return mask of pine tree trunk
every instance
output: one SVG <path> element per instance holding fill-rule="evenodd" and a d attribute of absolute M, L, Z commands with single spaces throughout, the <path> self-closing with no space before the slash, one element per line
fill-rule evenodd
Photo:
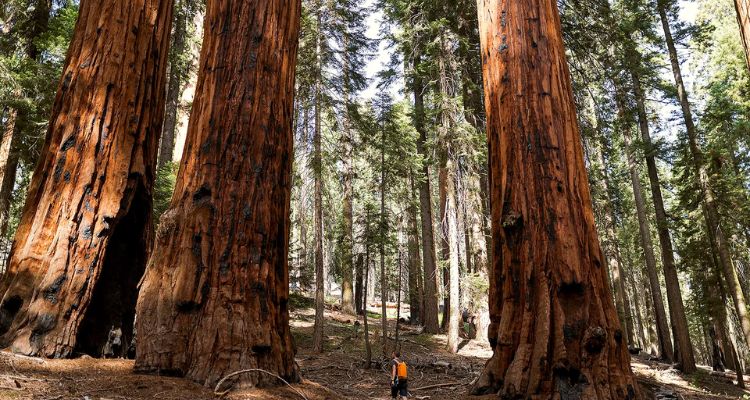
<path fill-rule="evenodd" d="M 291 382 L 299 380 L 288 316 L 288 269 L 289 215 L 291 196 L 292 130 L 295 62 L 301 9 L 299 1 L 264 0 L 252 2 L 229 0 L 208 0 L 197 90 L 174 196 L 156 234 L 156 247 L 142 282 L 137 311 L 138 344 L 135 371 L 183 376 L 210 387 L 227 374 L 241 369 L 258 368 L 272 372 Z M 279 385 L 277 378 L 259 374 L 245 374 L 239 377 L 241 385 Z"/>
<path fill-rule="evenodd" d="M 453 312 L 458 309 L 459 302 L 458 293 L 459 248 L 458 243 L 458 229 L 455 179 L 457 168 L 452 152 L 454 129 L 450 100 L 453 94 L 449 84 L 451 57 L 451 49 L 444 30 L 440 31 L 440 47 L 438 59 L 438 83 L 440 107 L 439 114 L 440 123 L 438 129 L 438 138 L 440 149 L 440 165 L 438 179 L 438 187 L 440 210 L 441 248 L 443 267 L 444 304 L 441 328 L 447 330 L 449 350 L 454 353 L 457 351 L 458 339 L 458 314 Z M 455 294 L 453 286 L 454 278 L 456 282 Z"/>
<path fill-rule="evenodd" d="M 630 358 L 607 282 L 603 255 L 598 241 L 578 128 L 556 0 L 500 1 L 481 0 L 479 10 L 490 161 L 490 188 L 494 240 L 490 302 L 491 319 L 490 340 L 494 351 L 475 387 L 476 393 L 495 393 L 507 397 L 618 399 L 639 397 L 629 366 Z"/>
<path fill-rule="evenodd" d="M 419 187 L 420 216 L 422 231 L 422 245 L 424 276 L 424 329 L 426 333 L 435 334 L 439 332 L 438 311 L 438 282 L 434 236 L 429 167 L 425 161 L 421 169 L 421 179 Z M 413 82 L 414 106 L 414 126 L 419 135 L 416 144 L 418 154 L 425 160 L 428 156 L 426 148 L 427 132 L 425 126 L 424 85 L 420 76 L 416 75 Z M 414 70 L 418 70 L 420 59 L 418 55 L 413 60 Z"/>
<path fill-rule="evenodd" d="M 352 283 L 353 257 L 352 251 L 353 247 L 353 179 L 354 175 L 353 158 L 353 136 L 351 125 L 350 107 L 354 107 L 351 104 L 349 89 L 349 72 L 348 57 L 344 67 L 344 105 L 345 109 L 343 117 L 343 130 L 344 136 L 343 140 L 344 154 L 343 160 L 344 172 L 342 179 L 343 183 L 343 223 L 344 235 L 341 247 L 342 256 L 342 308 L 345 313 L 354 313 L 354 299 Z M 348 41 L 345 35 L 345 48 L 348 48 Z"/>
<path fill-rule="evenodd" d="M 168 163 L 172 161 L 175 144 L 175 132 L 180 98 L 187 73 L 184 64 L 180 59 L 189 50 L 187 40 L 187 24 L 193 21 L 186 21 L 186 15 L 178 9 L 173 22 L 174 26 L 172 36 L 172 40 L 169 56 L 170 60 L 164 123 L 162 131 L 157 165 L 159 170 L 165 167 Z M 181 2 L 177 2 L 176 7 L 185 7 Z"/>
<path fill-rule="evenodd" d="M 625 285 L 624 271 L 622 265 L 622 258 L 616 230 L 616 217 L 614 213 L 610 180 L 607 168 L 608 164 L 604 155 L 605 143 L 601 143 L 596 149 L 596 155 L 598 164 L 602 166 L 603 188 L 605 193 L 604 212 L 605 245 L 607 260 L 612 278 L 612 283 L 615 293 L 615 302 L 620 320 L 626 326 L 625 335 L 625 339 L 629 345 L 634 345 L 635 341 L 633 322 L 630 305 Z"/>
<path fill-rule="evenodd" d="M 26 113 L 21 110 L 9 107 L 0 148 L 0 237 L 4 237 L 7 232 L 13 189 L 15 185 L 17 168 L 19 160 L 18 149 L 21 134 L 17 128 L 28 124 Z M 40 52 L 37 46 L 39 38 L 48 30 L 52 0 L 33 0 L 33 6 L 28 24 L 24 24 L 23 33 L 27 42 L 26 56 L 29 60 L 38 62 L 40 58 Z M 20 89 L 11 94 L 15 97 L 21 97 Z M 4 271 L 5 264 L 1 267 Z"/>
<path fill-rule="evenodd" d="M 382 351 L 383 357 L 387 357 L 386 345 L 387 347 L 387 306 L 388 284 L 386 275 L 385 260 L 385 254 L 386 216 L 385 200 L 386 184 L 385 147 L 386 143 L 385 138 L 385 132 L 382 130 L 380 148 L 381 152 L 380 157 L 380 176 L 379 189 L 380 193 L 379 238 L 380 280 L 381 296 L 381 322 L 382 344 Z"/>
<path fill-rule="evenodd" d="M 314 110 L 313 157 L 314 192 L 314 242 L 315 274 L 315 322 L 313 336 L 313 351 L 319 353 L 323 351 L 323 333 L 325 321 L 324 315 L 325 307 L 324 261 L 323 256 L 323 226 L 322 195 L 323 187 L 322 166 L 321 109 L 322 103 L 321 98 L 323 90 L 321 80 L 322 69 L 321 48 L 322 44 L 321 31 L 316 36 L 316 67 L 317 75 L 314 90 Z M 317 9 L 317 28 L 321 26 L 321 11 Z"/>
<path fill-rule="evenodd" d="M 734 0 L 742 41 L 746 56 L 746 61 L 750 69 L 750 0 Z"/>
<path fill-rule="evenodd" d="M 648 352 L 649 343 L 646 339 L 645 333 L 646 329 L 641 307 L 640 298 L 644 298 L 637 289 L 640 286 L 636 286 L 632 271 L 626 271 L 625 279 L 629 285 L 632 293 L 633 293 L 633 304 L 635 312 L 634 314 L 635 320 L 635 327 L 637 331 L 637 337 L 640 342 L 640 346 L 643 350 Z M 632 262 L 628 258 L 628 264 L 632 266 Z"/>
<path fill-rule="evenodd" d="M 6 236 L 10 214 L 13 186 L 14 188 L 18 162 L 17 146 L 18 136 L 16 133 L 16 122 L 18 111 L 14 108 L 8 106 L 2 138 L 0 141 L 0 239 Z M 4 270 L 5 265 L 0 265 L 0 270 Z"/>
<path fill-rule="evenodd" d="M 693 120 L 691 107 L 682 77 L 681 69 L 667 14 L 665 0 L 657 0 L 658 9 L 662 23 L 679 100 L 681 107 L 688 136 L 689 147 L 693 160 L 693 169 L 698 181 L 701 191 L 704 217 L 706 221 L 711 239 L 718 251 L 720 265 L 727 284 L 727 289 L 732 299 L 744 336 L 745 343 L 750 345 L 750 317 L 748 313 L 746 300 L 741 288 L 730 253 L 729 244 L 722 229 L 715 197 L 706 166 L 703 153 L 698 142 L 698 135 Z"/>
<path fill-rule="evenodd" d="M 365 344 L 366 355 L 365 360 L 365 369 L 370 369 L 372 362 L 372 353 L 369 334 L 369 329 L 367 307 L 367 292 L 368 292 L 370 256 L 369 244 L 365 244 L 365 261 L 364 284 L 362 300 L 364 301 L 364 307 L 363 311 Z M 367 233 L 367 229 L 366 227 L 365 238 L 370 237 Z"/>
<path fill-rule="evenodd" d="M 123 344 L 130 341 L 138 283 L 146 263 L 150 243 L 152 190 L 164 101 L 164 79 L 172 5 L 171 1 L 132 1 L 122 5 L 113 1 L 96 2 L 85 0 L 79 5 L 79 14 L 55 101 L 41 158 L 33 175 L 9 260 L 8 272 L 0 283 L 2 302 L 0 309 L 0 347 L 10 346 L 13 352 L 51 357 L 67 357 L 75 351 L 99 354 L 111 328 L 122 328 Z"/>
<path fill-rule="evenodd" d="M 360 253 L 358 256 L 355 266 L 356 271 L 355 276 L 355 285 L 354 290 L 355 306 L 356 314 L 358 315 L 362 314 L 363 310 L 364 291 L 364 287 L 363 282 L 364 278 L 363 273 L 364 268 L 363 263 L 364 263 L 362 254 Z"/>
<path fill-rule="evenodd" d="M 421 299 L 423 295 L 420 279 L 419 233 L 418 228 L 416 204 L 411 203 L 407 210 L 407 228 L 408 268 L 409 294 L 410 316 L 410 323 L 415 325 L 421 323 Z M 416 191 L 414 185 L 413 173 L 411 171 L 409 176 L 411 192 L 416 198 Z"/>
<path fill-rule="evenodd" d="M 650 283 L 647 276 L 642 276 L 640 280 L 640 284 L 643 288 L 644 292 L 644 317 L 643 321 L 648 341 L 647 342 L 648 353 L 655 357 L 661 354 L 659 344 L 660 346 L 659 338 L 657 334 L 657 330 L 654 326 L 657 324 L 654 312 L 653 297 L 650 287 Z"/>
<path fill-rule="evenodd" d="M 687 318 L 685 313 L 681 290 L 675 262 L 671 236 L 661 190 L 661 186 L 654 154 L 655 150 L 651 140 L 648 119 L 645 106 L 645 96 L 642 89 L 640 78 L 635 70 L 631 70 L 641 136 L 646 152 L 645 156 L 650 184 L 661 251 L 662 266 L 664 272 L 670 316 L 670 320 L 674 339 L 674 355 L 679 369 L 685 373 L 691 373 L 696 371 L 695 361 L 692 343 L 689 335 Z M 639 54 L 636 60 L 640 60 Z"/>
<path fill-rule="evenodd" d="M 659 355 L 664 361 L 671 362 L 674 358 L 667 317 L 660 288 L 660 284 L 648 219 L 646 213 L 646 207 L 637 164 L 635 152 L 629 127 L 625 127 L 623 134 L 627 153 L 629 170 L 638 220 L 641 244 L 646 264 L 646 272 L 650 287 L 656 320 L 656 326 L 659 345 Z"/>
<path fill-rule="evenodd" d="M 461 315 L 459 308 L 460 303 L 459 294 L 459 265 L 458 242 L 458 227 L 454 178 L 455 170 L 454 162 L 446 158 L 444 167 L 440 169 L 440 182 L 441 220 L 442 254 L 444 259 L 448 264 L 444 271 L 446 272 L 444 282 L 446 286 L 446 292 L 443 319 L 443 323 L 446 327 L 447 341 L 448 350 L 453 353 L 458 352 L 459 336 L 459 326 Z"/>

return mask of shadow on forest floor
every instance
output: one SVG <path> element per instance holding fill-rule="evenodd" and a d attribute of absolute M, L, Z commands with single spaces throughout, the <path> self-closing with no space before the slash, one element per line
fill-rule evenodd
<path fill-rule="evenodd" d="M 387 356 L 394 346 L 395 319 L 389 319 L 387 349 L 383 350 L 380 318 L 369 318 L 372 363 L 369 370 L 364 368 L 365 359 L 363 320 L 340 312 L 335 307 L 327 307 L 324 350 L 321 355 L 312 351 L 314 311 L 308 301 L 304 301 L 291 311 L 291 326 L 298 350 L 296 358 L 305 381 L 293 386 L 310 400 L 339 399 L 389 399 L 389 373 Z M 0 356 L 0 399 L 88 400 L 141 399 L 189 400 L 217 399 L 210 390 L 183 379 L 132 374 L 133 360 L 104 360 L 85 357 L 71 360 L 46 360 L 17 356 L 2 352 Z M 463 340 L 458 355 L 447 352 L 445 335 L 422 334 L 419 328 L 401 325 L 399 336 L 402 356 L 410 368 L 410 391 L 416 399 L 442 400 L 467 398 L 469 388 L 491 354 L 489 346 L 473 340 Z M 731 384 L 731 380 L 723 375 L 712 375 L 704 367 L 695 374 L 685 376 L 664 364 L 637 357 L 633 359 L 633 367 L 646 399 L 654 398 L 654 393 L 666 389 L 687 400 L 737 399 L 750 392 L 744 392 Z M 301 399 L 290 388 L 282 387 L 271 389 L 256 389 L 233 392 L 224 399 Z M 496 399 L 496 396 L 484 396 L 480 399 Z"/>

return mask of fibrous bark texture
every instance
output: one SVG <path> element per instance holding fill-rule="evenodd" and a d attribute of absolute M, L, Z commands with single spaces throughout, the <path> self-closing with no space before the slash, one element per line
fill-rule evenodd
<path fill-rule="evenodd" d="M 490 161 L 493 235 L 490 311 L 492 320 L 489 339 L 494 351 L 474 389 L 476 393 L 497 392 L 506 398 L 567 399 L 632 399 L 638 396 L 629 365 L 629 356 L 607 282 L 604 260 L 597 237 L 569 75 L 561 34 L 557 3 L 553 0 L 484 0 L 479 3 L 479 10 Z"/>
<path fill-rule="evenodd" d="M 154 252 L 144 277 L 138 303 L 136 371 L 183 376 L 206 385 L 212 385 L 229 373 L 240 369 L 259 368 L 275 373 L 290 382 L 300 379 L 294 359 L 295 349 L 288 324 L 288 245 L 291 180 L 294 76 L 301 7 L 299 1 L 267 0 L 249 2 L 236 0 L 211 0 L 208 2 L 197 90 L 175 192 L 169 209 L 162 218 Z M 255 374 L 245 374 L 239 378 L 243 384 L 264 385 L 280 384 L 276 378 Z"/>
<path fill-rule="evenodd" d="M 9 261 L 9 270 L 0 284 L 2 303 L 0 307 L 0 344 L 20 353 L 64 358 L 77 349 L 99 354 L 111 328 L 121 328 L 126 344 L 131 332 L 138 282 L 145 266 L 151 227 L 151 193 L 155 171 L 156 153 L 164 106 L 164 78 L 172 8 L 172 0 L 135 0 L 128 2 L 83 0 L 80 5 L 78 19 L 53 108 L 44 148 L 33 176 Z"/>

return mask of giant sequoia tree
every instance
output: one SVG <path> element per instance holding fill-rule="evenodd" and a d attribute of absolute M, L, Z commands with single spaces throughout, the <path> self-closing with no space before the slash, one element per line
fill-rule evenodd
<path fill-rule="evenodd" d="M 151 193 L 155 172 L 156 153 L 164 106 L 164 78 L 172 8 L 172 0 L 95 1 L 85 0 L 80 3 L 79 15 L 53 108 L 44 148 L 33 176 L 9 261 L 8 271 L 0 284 L 2 303 L 0 307 L 0 346 L 9 346 L 16 352 L 53 357 L 66 357 L 76 350 L 94 353 L 100 351 L 110 329 L 121 327 L 127 341 L 131 333 L 136 297 L 136 286 L 145 266 L 151 226 Z"/>
<path fill-rule="evenodd" d="M 557 4 L 554 0 L 498 1 L 485 0 L 479 3 L 479 10 L 490 160 L 493 232 L 494 241 L 490 301 L 491 322 L 489 337 L 494 352 L 475 388 L 475 392 L 497 392 L 506 397 L 553 398 L 570 392 L 587 399 L 612 398 L 634 398 L 638 396 L 629 366 L 629 356 L 607 282 L 605 263 L 597 237 L 567 64 L 561 34 Z"/>
<path fill-rule="evenodd" d="M 144 278 L 137 309 L 139 339 L 135 367 L 137 371 L 176 374 L 208 385 L 216 383 L 223 376 L 238 369 L 259 368 L 273 372 L 292 382 L 298 379 L 288 319 L 288 266 L 287 261 L 291 180 L 294 77 L 301 7 L 299 1 L 277 0 L 244 1 L 234 0 L 208 0 L 204 41 L 202 49 L 198 84 L 178 179 L 170 208 L 162 217 L 154 251 Z M 251 374 L 243 376 L 245 382 L 256 384 L 278 383 L 271 377 Z"/>

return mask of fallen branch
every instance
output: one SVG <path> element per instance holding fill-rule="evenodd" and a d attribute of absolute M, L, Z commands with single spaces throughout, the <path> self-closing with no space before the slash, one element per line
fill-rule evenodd
<path fill-rule="evenodd" d="M 431 389 L 450 386 L 455 386 L 462 385 L 465 383 L 459 382 L 451 382 L 447 383 L 444 383 L 426 386 L 412 389 L 408 389 L 415 391 Z"/>
<path fill-rule="evenodd" d="M 18 380 L 25 381 L 33 381 L 42 382 L 43 380 L 41 379 L 23 376 L 17 375 L 10 375 L 0 374 L 0 379 Z"/>
<path fill-rule="evenodd" d="M 40 364 L 44 364 L 45 360 L 41 358 L 28 356 L 19 354 L 15 354 L 11 352 L 5 351 L 1 351 L 0 354 L 6 355 L 6 356 L 14 358 L 17 358 L 30 361 Z"/>
<path fill-rule="evenodd" d="M 246 373 L 253 372 L 261 372 L 276 378 L 283 382 L 297 394 L 305 400 L 308 400 L 306 396 L 302 393 L 293 387 L 291 384 L 281 377 L 268 371 L 261 369 L 246 369 L 231 373 L 220 380 L 215 387 L 214 394 L 218 396 L 222 396 L 230 392 L 231 388 L 223 392 L 218 391 L 222 383 L 231 377 Z"/>

